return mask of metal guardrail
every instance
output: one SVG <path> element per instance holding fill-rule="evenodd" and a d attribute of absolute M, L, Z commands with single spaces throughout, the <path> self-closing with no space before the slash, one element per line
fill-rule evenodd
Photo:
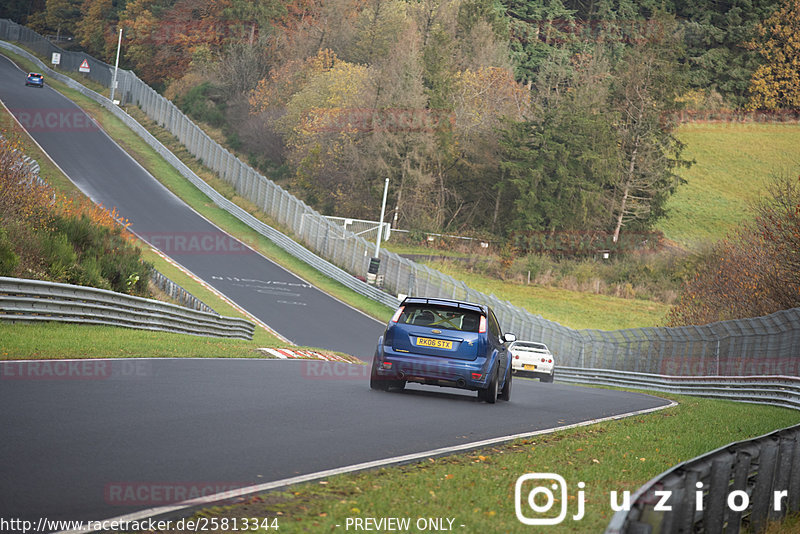
<path fill-rule="evenodd" d="M 209 336 L 252 340 L 255 327 L 253 323 L 239 318 L 224 317 L 217 314 L 199 311 L 172 304 L 95 288 L 35 280 L 0 277 L 0 321 L 27 322 L 51 321 L 86 324 L 97 324 Z"/>
<path fill-rule="evenodd" d="M 154 268 L 151 268 L 151 280 L 154 285 L 163 292 L 182 306 L 218 315 L 218 313 L 182 287 Z M 40 167 L 37 161 L 24 154 L 17 149 L 12 150 L 20 156 L 20 165 L 27 169 L 26 173 L 29 179 L 42 186 L 50 186 L 39 174 Z M 4 136 L 0 133 L 0 143 L 5 140 Z M 52 197 L 55 199 L 55 192 Z"/>
<path fill-rule="evenodd" d="M 20 166 L 25 169 L 25 173 L 31 181 L 35 182 L 40 185 L 46 185 L 46 182 L 39 176 L 40 167 L 39 163 L 34 159 L 22 153 L 17 149 L 15 147 L 12 151 L 20 156 Z M 0 142 L 6 142 L 6 138 L 0 133 Z"/>
<path fill-rule="evenodd" d="M 151 280 L 156 287 L 162 291 L 172 299 L 176 301 L 182 306 L 196 310 L 219 315 L 216 311 L 166 276 L 154 268 L 152 268 Z"/>
<path fill-rule="evenodd" d="M 670 534 L 700 532 L 708 534 L 738 533 L 745 524 L 752 532 L 760 532 L 767 522 L 780 520 L 788 514 L 800 511 L 800 425 L 751 440 L 734 443 L 675 466 L 649 481 L 630 497 L 629 506 L 613 515 L 605 534 Z M 555 375 L 556 381 L 622 387 L 772 405 L 800 410 L 800 378 L 784 376 L 673 376 L 600 369 L 589 369 L 558 366 Z M 787 491 L 786 498 L 776 498 L 776 491 Z"/>
<path fill-rule="evenodd" d="M 559 366 L 555 370 L 555 379 L 560 382 L 579 383 L 650 390 L 661 392 L 773 405 L 800 410 L 800 378 L 785 376 L 673 376 L 630 372 L 602 369 L 589 369 Z"/>
<path fill-rule="evenodd" d="M 800 511 L 800 425 L 770 433 L 755 439 L 734 443 L 675 466 L 649 481 L 631 496 L 629 510 L 617 511 L 606 529 L 605 534 L 669 534 L 702 532 L 708 534 L 738 534 L 743 527 L 752 532 L 762 532 L 769 521 L 778 521 L 790 514 Z"/>

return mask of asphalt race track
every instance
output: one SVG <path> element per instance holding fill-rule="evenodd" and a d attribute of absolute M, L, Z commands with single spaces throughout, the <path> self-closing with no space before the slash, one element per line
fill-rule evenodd
<path fill-rule="evenodd" d="M 41 519 L 101 520 L 169 503 L 169 496 L 211 485 L 224 489 L 258 484 L 339 467 L 550 428 L 662 406 L 668 402 L 642 394 L 515 380 L 511 403 L 482 404 L 472 392 L 409 385 L 405 392 L 376 392 L 368 389 L 368 366 L 272 360 L 131 360 L 72 362 L 0 362 L 0 517 L 35 521 Z M 77 107 L 52 89 L 25 88 L 24 73 L 0 56 L 0 97 L 56 162 L 87 195 L 132 221 L 132 229 L 294 343 L 343 351 L 369 361 L 383 325 L 332 298 L 225 235 L 165 189 L 85 117 Z M 121 488 L 158 488 L 160 494 L 121 500 Z M 211 250 L 189 250 L 175 243 L 193 239 L 215 243 Z M 522 473 L 509 473 L 510 483 Z"/>
<path fill-rule="evenodd" d="M 410 385 L 404 392 L 375 392 L 368 388 L 367 366 L 313 361 L 192 359 L 188 360 L 144 360 L 88 361 L 89 368 L 53 377 L 44 370 L 55 362 L 0 362 L 0 426 L 1 516 L 31 519 L 101 520 L 168 503 L 154 500 L 151 490 L 132 503 L 118 498 L 131 488 L 159 486 L 162 494 L 209 485 L 241 487 L 364 462 L 548 428 L 665 405 L 666 401 L 648 395 L 514 379 L 511 402 L 498 401 L 495 405 L 479 402 L 475 393 L 446 388 Z M 522 473 L 509 473 L 510 485 Z"/>
<path fill-rule="evenodd" d="M 97 127 L 75 104 L 47 86 L 43 89 L 25 86 L 25 74 L 0 55 L 0 98 L 50 156 L 88 197 L 108 208 L 116 207 L 120 215 L 131 222 L 131 229 L 200 278 L 204 280 L 285 337 L 297 344 L 340 351 L 367 360 L 371 358 L 384 325 L 344 304 L 283 269 L 221 231 L 171 193 Z"/>

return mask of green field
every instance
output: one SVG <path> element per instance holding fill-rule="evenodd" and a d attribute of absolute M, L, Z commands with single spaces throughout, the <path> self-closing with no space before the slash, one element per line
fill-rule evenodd
<path fill-rule="evenodd" d="M 590 293 L 536 285 L 515 284 L 474 274 L 451 263 L 433 263 L 432 267 L 466 283 L 470 288 L 488 294 L 493 294 L 502 300 L 507 300 L 547 319 L 575 329 L 595 329 L 608 330 L 663 325 L 668 308 L 666 304 L 640 299 L 628 299 Z"/>
<path fill-rule="evenodd" d="M 748 205 L 762 194 L 765 184 L 775 175 L 800 176 L 800 124 L 727 123 L 709 124 L 683 124 L 678 131 L 678 137 L 687 145 L 685 157 L 696 162 L 691 168 L 681 173 L 687 183 L 681 186 L 667 204 L 668 216 L 656 225 L 668 238 L 685 247 L 693 248 L 702 243 L 717 241 L 743 220 L 750 218 Z"/>

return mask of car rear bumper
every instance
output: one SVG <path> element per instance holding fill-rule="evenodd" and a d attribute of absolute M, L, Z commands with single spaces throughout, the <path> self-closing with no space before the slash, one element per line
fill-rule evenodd
<path fill-rule="evenodd" d="M 490 379 L 488 373 L 489 361 L 485 358 L 478 358 L 474 360 L 463 360 L 429 356 L 410 353 L 397 352 L 380 345 L 376 353 L 377 364 L 376 373 L 379 378 L 412 382 L 473 390 L 484 389 L 488 386 Z M 481 378 L 475 378 L 473 374 L 479 374 Z"/>
<path fill-rule="evenodd" d="M 545 364 L 521 361 L 516 359 L 512 361 L 512 370 L 516 375 L 537 378 L 547 377 L 552 375 L 554 371 L 554 364 Z M 525 364 L 536 366 L 533 370 L 524 368 Z"/>

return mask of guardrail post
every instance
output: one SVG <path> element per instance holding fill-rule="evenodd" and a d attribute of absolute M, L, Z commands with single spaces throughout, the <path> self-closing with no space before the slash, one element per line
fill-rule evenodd
<path fill-rule="evenodd" d="M 750 469 L 753 455 L 752 448 L 746 450 L 740 450 L 737 454 L 734 464 L 733 475 L 733 481 L 729 491 L 732 493 L 737 491 L 746 493 Z M 730 531 L 731 534 L 739 534 L 742 512 L 729 509 L 729 514 L 728 527 L 726 530 L 726 534 Z"/>
<path fill-rule="evenodd" d="M 685 490 L 685 473 L 675 477 L 671 481 L 664 483 L 664 491 L 670 492 L 670 498 L 669 505 L 672 507 L 671 511 L 664 512 L 662 517 L 660 534 L 675 534 L 679 532 L 680 518 L 679 511 L 683 509 L 683 505 L 687 496 Z"/>
<path fill-rule="evenodd" d="M 758 457 L 758 471 L 755 485 L 752 496 L 753 502 L 753 507 L 750 519 L 750 523 L 754 532 L 762 532 L 767 525 L 775 473 L 775 464 L 778 452 L 778 444 L 773 441 L 763 446 Z"/>
<path fill-rule="evenodd" d="M 703 516 L 703 522 L 706 534 L 722 534 L 728 509 L 726 504 L 731 478 L 731 473 L 735 456 L 733 455 L 727 455 L 723 458 L 717 459 L 712 462 L 710 477 L 710 482 L 707 493 L 705 510 Z"/>
<path fill-rule="evenodd" d="M 779 521 L 785 517 L 787 513 L 788 503 L 788 494 L 794 451 L 796 444 L 793 436 L 789 437 L 781 437 L 779 443 L 777 469 L 774 478 L 774 484 L 772 490 L 773 502 L 774 506 L 770 508 L 768 519 L 771 521 Z M 775 492 L 783 492 L 787 492 L 787 497 L 776 500 L 776 496 Z"/>
<path fill-rule="evenodd" d="M 683 486 L 684 496 L 679 503 L 676 503 L 677 507 L 673 505 L 673 513 L 678 515 L 678 521 L 674 522 L 678 525 L 678 532 L 692 532 L 697 510 L 696 496 L 698 491 L 697 484 L 700 478 L 699 473 L 693 469 L 686 472 L 684 479 L 684 484 Z"/>
<path fill-rule="evenodd" d="M 792 463 L 789 487 L 788 513 L 792 514 L 800 511 L 800 430 L 795 430 L 793 438 L 794 442 L 794 447 L 792 457 Z"/>

